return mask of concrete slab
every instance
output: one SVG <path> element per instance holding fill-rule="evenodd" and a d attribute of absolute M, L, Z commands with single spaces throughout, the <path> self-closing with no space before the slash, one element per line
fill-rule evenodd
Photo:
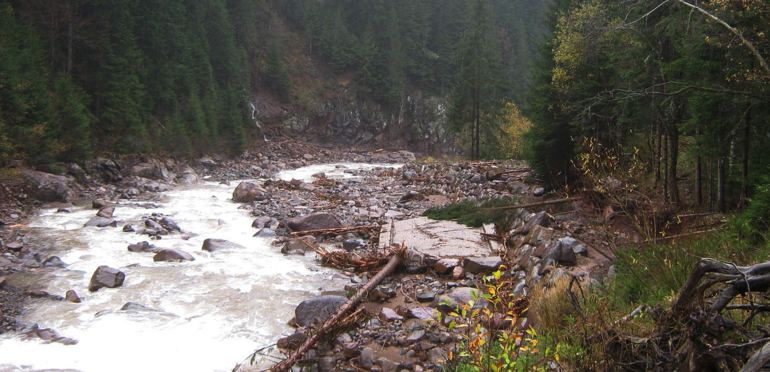
<path fill-rule="evenodd" d="M 383 225 L 380 236 L 380 248 L 396 245 L 405 244 L 413 252 L 423 256 L 430 256 L 439 258 L 452 257 L 482 257 L 494 255 L 489 243 L 480 234 L 484 231 L 480 228 L 472 228 L 449 221 L 438 221 L 429 219 L 425 217 L 396 221 Z"/>

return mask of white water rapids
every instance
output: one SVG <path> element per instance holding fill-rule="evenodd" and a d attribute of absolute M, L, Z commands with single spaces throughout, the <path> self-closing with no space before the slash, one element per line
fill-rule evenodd
<path fill-rule="evenodd" d="M 349 281 L 336 272 L 317 267 L 314 255 L 285 257 L 267 240 L 251 236 L 257 231 L 250 226 L 254 218 L 230 200 L 237 181 L 230 186 L 207 182 L 199 185 L 178 188 L 165 194 L 164 201 L 155 203 L 158 208 L 146 209 L 138 202 L 122 201 L 114 211 L 119 228 L 82 227 L 97 211 L 86 207 L 73 208 L 72 213 L 57 213 L 53 210 L 43 210 L 29 221 L 28 233 L 46 248 L 39 250 L 42 256 L 56 255 L 69 265 L 63 269 L 41 269 L 12 277 L 10 284 L 63 296 L 67 290 L 74 289 L 84 301 L 80 304 L 44 299 L 30 300 L 28 310 L 19 318 L 23 321 L 38 323 L 40 328 L 52 328 L 62 336 L 76 339 L 78 344 L 68 346 L 13 334 L 0 336 L 0 372 L 17 371 L 70 370 L 85 372 L 228 371 L 257 349 L 269 345 L 293 330 L 285 324 L 292 318 L 297 304 L 324 291 L 340 289 Z M 159 213 L 172 219 L 186 232 L 198 234 L 184 241 L 178 233 L 151 242 L 146 235 L 122 232 L 122 225 L 131 224 L 141 230 L 144 219 L 153 213 Z M 192 254 L 196 261 L 180 263 L 153 262 L 153 253 L 130 253 L 126 246 L 145 240 L 161 248 L 180 249 Z M 125 272 L 125 282 L 121 288 L 105 288 L 90 294 L 87 289 L 91 275 L 99 265 L 107 265 Z M 283 179 L 306 179 L 318 172 L 343 172 L 332 164 L 308 167 L 280 174 Z M 243 245 L 246 249 L 231 249 L 209 253 L 200 249 L 205 238 L 221 238 Z M 118 310 L 127 302 L 137 303 L 162 312 Z M 375 167 L 369 164 L 345 164 L 350 169 Z"/>

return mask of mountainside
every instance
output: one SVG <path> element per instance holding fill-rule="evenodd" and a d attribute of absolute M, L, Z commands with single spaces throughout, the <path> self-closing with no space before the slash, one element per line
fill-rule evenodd
<path fill-rule="evenodd" d="M 451 105 L 450 94 L 456 81 L 458 44 L 468 26 L 468 12 L 474 0 L 365 1 L 171 0 L 71 0 L 52 2 L 41 0 L 1 0 L 0 5 L 0 133 L 0 164 L 16 159 L 33 165 L 84 159 L 96 152 L 140 153 L 161 151 L 184 156 L 208 152 L 237 153 L 251 142 L 282 135 L 308 140 L 345 145 L 404 148 L 437 154 L 457 152 L 455 137 L 447 131 L 447 111 Z M 506 100 L 521 104 L 529 85 L 535 51 L 546 30 L 540 24 L 548 2 L 526 0 L 496 0 L 487 2 L 493 9 L 489 14 L 502 67 L 501 78 L 509 88 Z"/>

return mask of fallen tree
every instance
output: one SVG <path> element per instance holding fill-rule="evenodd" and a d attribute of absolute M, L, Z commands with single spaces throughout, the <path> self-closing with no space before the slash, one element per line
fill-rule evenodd
<path fill-rule="evenodd" d="M 330 331 L 339 327 L 346 317 L 368 293 L 394 272 L 397 267 L 402 263 L 407 249 L 403 246 L 393 250 L 387 264 L 363 287 L 357 291 L 357 293 L 341 306 L 339 310 L 332 316 L 328 319 L 292 353 L 288 357 L 272 367 L 269 371 L 274 372 L 280 372 L 289 371 L 305 354 L 309 350 Z"/>

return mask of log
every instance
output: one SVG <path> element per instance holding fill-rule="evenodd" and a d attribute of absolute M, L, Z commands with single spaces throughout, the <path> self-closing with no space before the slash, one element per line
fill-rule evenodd
<path fill-rule="evenodd" d="M 746 363 L 740 371 L 741 372 L 756 372 L 760 371 L 767 362 L 770 361 L 770 343 L 766 343 L 763 347 L 758 350 Z"/>
<path fill-rule="evenodd" d="M 359 226 L 343 228 L 317 229 L 319 230 L 309 230 L 292 232 L 292 234 L 297 236 L 304 235 L 332 234 L 337 234 L 337 235 L 348 232 L 360 230 L 370 230 L 378 228 L 372 225 L 366 225 L 364 226 Z"/>
<path fill-rule="evenodd" d="M 516 205 L 510 206 L 490 208 L 485 208 L 482 210 L 506 210 L 523 208 L 530 208 L 549 205 L 561 204 L 579 200 L 583 199 L 579 197 L 571 197 L 571 198 L 552 200 L 542 202 L 527 204 Z"/>
<path fill-rule="evenodd" d="M 380 270 L 374 277 L 351 298 L 341 306 L 339 310 L 331 317 L 324 322 L 314 335 L 308 338 L 301 346 L 285 359 L 268 370 L 274 372 L 282 372 L 289 371 L 304 355 L 311 348 L 330 330 L 334 328 L 342 321 L 346 314 L 352 310 L 361 300 L 364 297 L 387 277 L 392 274 L 402 261 L 402 257 L 406 249 L 403 245 L 400 249 L 391 256 L 387 265 Z"/>

